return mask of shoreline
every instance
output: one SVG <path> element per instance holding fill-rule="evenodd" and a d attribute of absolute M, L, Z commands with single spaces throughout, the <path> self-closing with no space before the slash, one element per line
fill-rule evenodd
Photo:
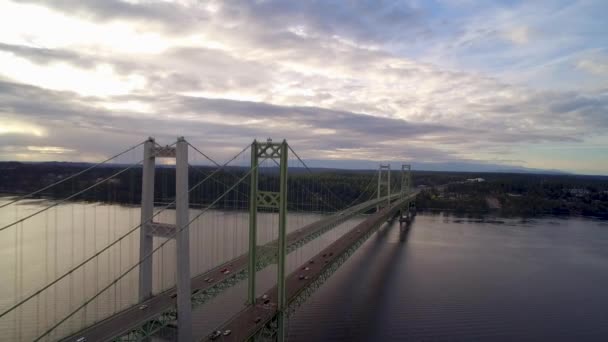
<path fill-rule="evenodd" d="M 417 208 L 417 213 L 424 213 L 437 214 L 444 213 L 449 214 L 449 216 L 464 218 L 476 217 L 480 218 L 487 217 L 492 217 L 502 219 L 519 219 L 523 220 L 556 218 L 560 219 L 577 218 L 587 219 L 608 222 L 608 216 L 604 217 L 600 216 L 593 216 L 578 214 L 574 215 L 570 214 L 558 214 L 550 213 L 529 215 L 505 214 L 499 210 L 481 211 L 476 211 L 468 210 L 464 211 L 456 209 L 444 208 Z"/>

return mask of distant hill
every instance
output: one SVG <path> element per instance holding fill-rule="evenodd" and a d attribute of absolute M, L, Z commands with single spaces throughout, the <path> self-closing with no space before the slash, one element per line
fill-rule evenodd
<path fill-rule="evenodd" d="M 558 170 L 529 168 L 517 166 L 510 166 L 495 164 L 464 162 L 444 162 L 440 163 L 422 162 L 411 162 L 412 170 L 417 171 L 450 172 L 461 172 L 474 173 L 478 172 L 487 173 L 505 173 L 528 174 L 567 175 L 574 175 L 574 174 Z M 376 161 L 354 160 L 314 160 L 304 160 L 311 170 L 321 172 L 334 170 L 349 171 L 354 172 L 361 171 L 378 170 L 378 165 L 382 162 Z M 50 167 L 77 167 L 84 168 L 92 166 L 92 163 L 80 162 L 62 162 L 58 161 L 38 162 L 21 162 L 10 161 L 6 162 L 0 162 L 0 169 L 14 166 L 19 164 L 46 165 Z M 402 162 L 391 161 L 392 170 L 400 170 Z M 127 164 L 105 164 L 97 167 L 118 167 Z M 298 166 L 292 166 L 291 171 L 300 168 L 304 169 L 298 162 Z M 157 167 L 165 167 L 172 168 L 172 165 L 167 165 L 157 164 Z M 230 166 L 229 169 L 238 169 L 244 166 Z"/>
<path fill-rule="evenodd" d="M 457 172 L 479 172 L 502 173 L 521 173 L 544 174 L 555 174 L 566 175 L 570 173 L 558 170 L 548 169 L 539 169 L 516 166 L 510 166 L 497 164 L 465 162 L 443 162 L 439 163 L 425 162 L 411 162 L 412 169 L 422 171 Z M 309 166 L 317 168 L 344 169 L 363 169 L 372 170 L 378 168 L 379 161 L 351 160 L 307 160 L 305 161 Z M 393 169 L 400 169 L 402 162 L 390 161 Z M 407 162 L 403 162 L 405 165 Z"/>

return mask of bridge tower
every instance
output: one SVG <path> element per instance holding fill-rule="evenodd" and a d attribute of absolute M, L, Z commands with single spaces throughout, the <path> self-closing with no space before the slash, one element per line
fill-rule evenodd
<path fill-rule="evenodd" d="M 287 180 L 288 158 L 288 146 L 286 141 L 274 144 L 270 138 L 265 143 L 254 140 L 251 146 L 251 167 L 249 205 L 249 252 L 248 275 L 248 304 L 256 305 L 256 281 L 257 261 L 256 257 L 257 243 L 257 208 L 279 209 L 279 229 L 277 257 L 277 275 L 278 301 L 277 305 L 278 315 L 278 333 L 277 340 L 281 342 L 285 340 L 286 332 L 287 307 L 286 286 L 286 272 L 285 268 L 287 251 L 286 239 L 287 213 Z M 259 191 L 258 186 L 259 163 L 260 159 L 278 160 L 280 170 L 279 183 L 279 192 L 265 191 Z"/>
<path fill-rule="evenodd" d="M 378 172 L 378 182 L 377 195 L 378 201 L 382 197 L 381 192 L 384 185 L 386 188 L 387 196 L 387 203 L 390 207 L 390 177 L 391 171 L 390 164 L 380 164 Z M 376 208 L 378 212 L 380 209 L 380 204 L 378 204 Z M 383 174 L 386 174 L 386 177 L 383 178 Z"/>
<path fill-rule="evenodd" d="M 408 195 L 411 191 L 411 164 L 402 164 L 401 169 L 401 189 L 400 193 L 401 197 Z M 399 212 L 399 219 L 400 223 L 404 223 L 408 224 L 411 222 L 413 214 L 411 210 L 412 201 L 408 201 L 405 208 L 401 208 Z"/>
<path fill-rule="evenodd" d="M 167 146 L 158 148 L 154 138 L 150 137 L 144 144 L 144 155 L 142 181 L 141 223 L 140 234 L 140 258 L 141 262 L 139 270 L 139 302 L 144 301 L 152 296 L 152 262 L 153 236 L 172 237 L 176 239 L 177 302 L 178 324 L 178 341 L 192 341 L 191 291 L 190 274 L 189 231 L 188 227 L 189 219 L 188 172 L 188 144 L 183 137 L 178 138 L 175 147 Z M 154 193 L 155 161 L 156 157 L 163 158 L 174 158 L 176 162 L 176 224 L 157 223 L 152 220 L 154 209 Z"/>
<path fill-rule="evenodd" d="M 401 196 L 403 196 L 407 194 L 411 191 L 411 165 L 409 164 L 402 164 L 401 171 Z"/>

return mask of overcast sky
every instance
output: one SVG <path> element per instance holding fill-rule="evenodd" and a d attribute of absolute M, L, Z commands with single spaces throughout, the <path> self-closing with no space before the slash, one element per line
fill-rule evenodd
<path fill-rule="evenodd" d="M 354 166 L 352 160 L 384 160 L 447 163 L 494 164 L 608 175 L 608 1 L 320 1 L 180 1 L 58 0 L 0 1 L 0 160 L 49 160 L 98 161 L 152 135 L 161 143 L 170 143 L 180 135 L 221 161 L 256 138 L 285 138 L 305 159 L 337 159 Z"/>

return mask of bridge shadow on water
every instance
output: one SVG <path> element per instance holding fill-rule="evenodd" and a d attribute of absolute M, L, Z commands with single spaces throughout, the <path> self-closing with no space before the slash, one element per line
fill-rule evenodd
<path fill-rule="evenodd" d="M 404 256 L 412 224 L 406 226 L 397 220 L 391 220 L 379 229 L 307 302 L 293 317 L 289 329 L 289 341 L 378 341 L 377 332 L 380 328 L 383 307 L 390 302 L 392 293 L 387 290 L 387 285 L 395 275 L 395 270 L 399 263 L 397 261 Z"/>
<path fill-rule="evenodd" d="M 452 221 L 441 216 L 420 215 L 409 230 L 400 230 L 397 222 L 383 226 L 319 289 L 295 315 L 290 323 L 289 341 L 606 341 L 608 336 L 607 293 L 608 275 L 606 271 L 608 233 L 595 224 L 574 219 L 560 221 L 561 226 L 555 224 L 555 219 L 539 220 L 533 224 L 505 224 Z"/>

